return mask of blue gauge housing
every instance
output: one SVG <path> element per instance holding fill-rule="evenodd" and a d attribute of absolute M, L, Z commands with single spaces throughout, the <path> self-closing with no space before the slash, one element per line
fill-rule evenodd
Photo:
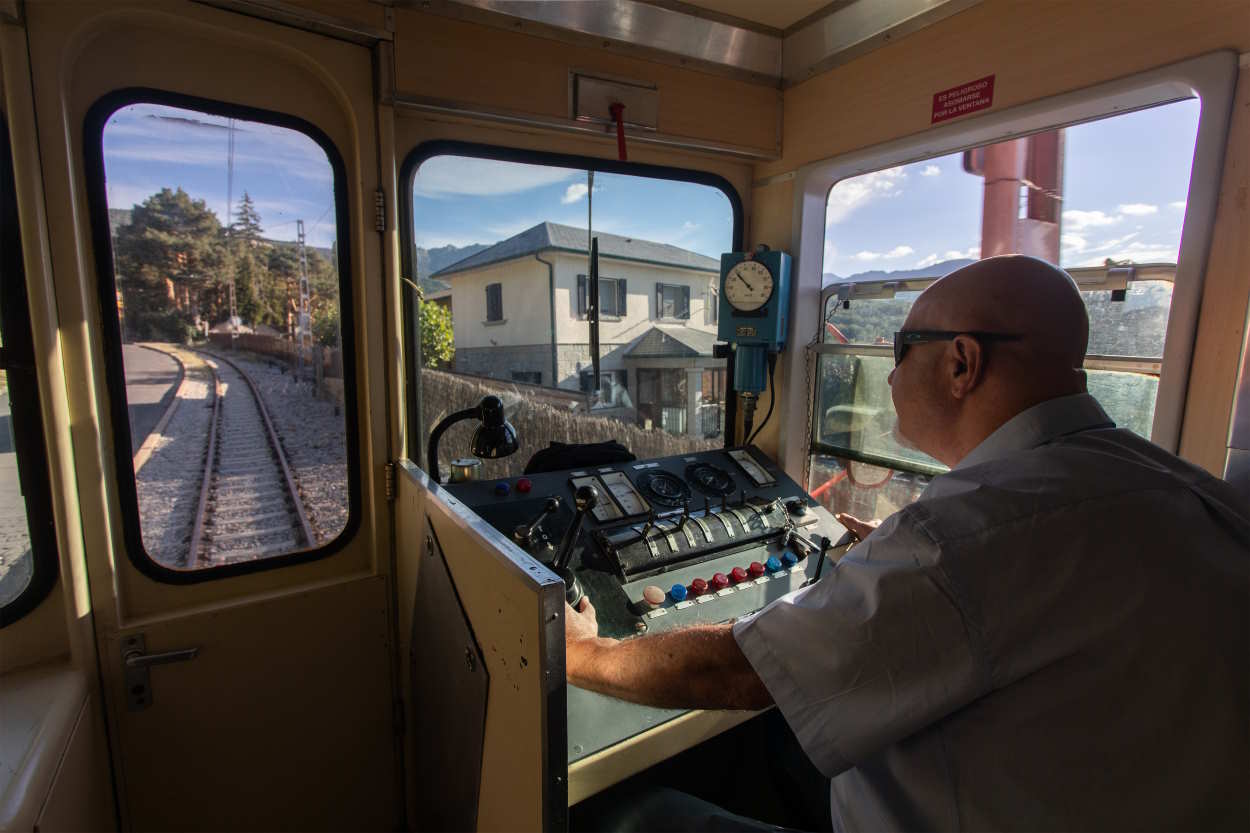
<path fill-rule="evenodd" d="M 791 279 L 791 257 L 783 252 L 764 249 L 753 253 L 726 253 L 721 256 L 718 316 L 718 339 L 736 346 L 734 387 L 739 393 L 760 393 L 766 386 L 767 354 L 778 352 L 786 340 L 788 329 L 789 298 Z M 751 311 L 736 310 L 729 302 L 725 281 L 733 267 L 747 260 L 754 260 L 767 267 L 773 278 L 773 293 L 761 308 Z"/>

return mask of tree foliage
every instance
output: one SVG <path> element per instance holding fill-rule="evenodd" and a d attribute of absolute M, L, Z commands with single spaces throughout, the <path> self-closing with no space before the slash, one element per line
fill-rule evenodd
<path fill-rule="evenodd" d="M 435 369 L 450 365 L 455 353 L 451 311 L 445 305 L 422 299 L 419 303 L 420 335 L 421 358 L 423 366 Z"/>
<path fill-rule="evenodd" d="M 230 285 L 233 281 L 237 315 L 244 326 L 268 325 L 286 335 L 294 337 L 298 321 L 301 265 L 296 243 L 264 239 L 262 219 L 249 193 L 244 192 L 229 229 L 223 228 L 213 212 L 182 190 L 165 188 L 132 209 L 129 223 L 116 229 L 114 244 L 118 285 L 124 306 L 123 317 L 126 337 L 134 339 L 184 340 L 229 320 Z M 333 249 L 329 258 L 309 247 L 306 252 L 310 292 L 311 325 L 316 342 L 333 347 L 339 346 L 339 277 Z"/>

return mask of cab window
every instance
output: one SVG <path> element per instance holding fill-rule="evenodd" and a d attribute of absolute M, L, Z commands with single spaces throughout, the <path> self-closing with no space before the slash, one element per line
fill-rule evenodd
<path fill-rule="evenodd" d="M 981 257 L 1016 252 L 1042 257 L 1067 269 L 1081 287 L 1091 322 L 1086 368 L 1089 389 L 1119 425 L 1150 438 L 1200 110 L 1198 100 L 1187 100 L 854 177 L 837 183 L 828 196 L 824 253 L 824 315 L 816 374 L 809 490 L 830 508 L 866 517 L 883 517 L 919 497 L 931 477 L 946 467 L 899 441 L 887 377 L 893 366 L 892 342 L 917 295 L 934 280 Z"/>

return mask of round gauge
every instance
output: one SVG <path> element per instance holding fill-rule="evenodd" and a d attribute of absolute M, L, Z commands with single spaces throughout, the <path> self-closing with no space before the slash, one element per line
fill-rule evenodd
<path fill-rule="evenodd" d="M 713 496 L 725 496 L 731 494 L 736 488 L 735 482 L 729 473 L 715 466 L 704 463 L 690 464 L 686 469 L 686 479 L 700 492 Z"/>
<path fill-rule="evenodd" d="M 645 474 L 639 479 L 639 483 L 653 503 L 671 507 L 680 507 L 690 500 L 690 490 L 686 483 L 676 476 L 665 471 L 656 471 Z"/>
<path fill-rule="evenodd" d="M 724 291 L 726 299 L 735 310 L 742 312 L 753 312 L 764 306 L 772 296 L 774 289 L 774 279 L 772 273 L 763 263 L 753 260 L 746 260 L 731 268 L 724 280 Z"/>

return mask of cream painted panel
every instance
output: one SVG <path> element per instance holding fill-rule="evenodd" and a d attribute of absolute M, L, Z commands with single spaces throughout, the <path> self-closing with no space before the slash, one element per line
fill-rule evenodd
<path fill-rule="evenodd" d="M 377 171 L 373 160 L 372 103 L 347 91 L 372 88 L 368 53 L 362 48 L 197 5 L 138 6 L 58 3 L 27 6 L 43 155 L 52 256 L 57 264 L 56 292 L 74 438 L 83 527 L 86 531 L 96 615 L 115 625 L 119 616 L 136 618 L 358 571 L 385 563 L 387 524 L 379 524 L 369 509 L 381 488 L 386 434 L 371 429 L 370 414 L 385 414 L 383 385 L 369 383 L 368 368 L 383 368 L 382 327 L 359 327 L 356 395 L 361 433 L 363 520 L 358 537 L 336 556 L 297 567 L 179 588 L 176 593 L 128 568 L 116 571 L 116 597 L 103 577 L 114 572 L 113 557 L 124 558 L 112 454 L 114 439 L 108 418 L 96 285 L 81 161 L 82 126 L 88 106 L 108 91 L 129 86 L 149 86 L 270 109 L 276 106 L 321 126 L 340 150 L 346 162 L 355 271 L 354 296 L 358 321 L 382 321 L 379 282 L 362 279 L 380 269 L 374 233 L 365 231 L 364 217 L 372 217 L 371 194 L 367 211 L 364 194 L 375 186 Z M 169 73 L 170 66 L 186 67 L 186 73 Z M 282 31 L 282 41 L 272 40 L 273 31 Z M 318 91 L 293 96 L 291 90 Z"/>
<path fill-rule="evenodd" d="M 139 787 L 125 790 L 125 816 L 136 830 L 224 829 L 393 830 L 396 822 L 395 759 L 392 725 L 388 591 L 384 577 L 363 577 L 352 581 L 274 597 L 261 604 L 239 605 L 171 619 L 145 631 L 149 653 L 196 646 L 201 652 L 194 660 L 151 669 L 152 705 L 139 712 L 125 710 L 125 688 L 118 663 L 107 663 L 106 689 L 115 707 L 116 732 L 125 782 Z M 126 633 L 110 636 L 101 644 L 108 657 L 117 656 Z"/>
<path fill-rule="evenodd" d="M 600 277 L 627 280 L 627 315 L 618 321 L 613 317 L 600 317 L 600 344 L 618 344 L 628 342 L 642 335 L 655 324 L 682 326 L 714 334 L 717 326 L 707 322 L 705 307 L 710 290 L 715 288 L 718 276 L 713 274 L 600 257 Z M 589 343 L 588 324 L 577 312 L 577 276 L 588 272 L 586 256 L 562 254 L 557 256 L 557 285 L 556 294 L 557 332 L 561 343 Z M 657 282 L 690 287 L 690 320 L 657 319 L 655 305 L 655 286 Z"/>
<path fill-rule="evenodd" d="M 530 256 L 448 276 L 444 280 L 451 285 L 453 324 L 456 348 L 497 347 L 550 343 L 550 314 L 547 267 Z M 501 283 L 503 323 L 486 322 L 486 285 Z"/>
<path fill-rule="evenodd" d="M 398 92 L 514 111 L 567 118 L 569 114 L 569 72 L 579 70 L 653 83 L 659 87 L 658 130 L 664 133 L 713 140 L 732 139 L 733 143 L 774 151 L 779 144 L 780 93 L 777 89 L 616 54 L 610 47 L 594 49 L 400 8 L 396 13 L 396 68 Z"/>
<path fill-rule="evenodd" d="M 414 463 L 402 459 L 397 465 L 396 478 L 396 559 L 397 631 L 399 679 L 406 715 L 405 726 L 410 727 L 416 725 L 412 714 L 411 659 L 415 644 L 412 637 L 416 585 L 419 577 L 425 531 L 425 499 L 428 491 L 418 486 L 420 475 Z M 410 729 L 404 736 L 404 753 L 407 768 L 411 769 L 421 752 L 420 739 Z M 409 779 L 404 785 L 406 807 L 409 820 L 417 817 L 415 784 Z"/>
<path fill-rule="evenodd" d="M 0 830 L 32 830 L 40 810 L 54 783 L 60 762 L 71 739 L 84 703 L 88 701 L 88 672 L 65 665 L 46 665 L 0 677 Z"/>
<path fill-rule="evenodd" d="M 1223 474 L 1241 350 L 1250 299 L 1250 68 L 1240 71 L 1230 128 L 1196 340 L 1180 448 L 1182 456 L 1199 463 L 1218 476 Z"/>
<path fill-rule="evenodd" d="M 1250 13 L 1244 0 L 1208 0 L 1182 4 L 1169 0 L 1050 0 L 1034 4 L 1007 0 L 988 0 L 785 91 L 783 160 L 758 166 L 756 175 L 763 177 L 794 169 L 803 164 L 926 130 L 930 125 L 932 95 L 937 92 L 993 73 L 996 77 L 993 108 L 998 109 L 1093 85 L 1219 49 L 1250 50 Z"/>
<path fill-rule="evenodd" d="M 76 726 L 34 829 L 42 833 L 58 833 L 62 831 L 107 831 L 116 830 L 116 819 L 108 761 L 108 749 L 101 718 L 101 705 L 92 695 L 84 701 L 79 712 Z"/>

